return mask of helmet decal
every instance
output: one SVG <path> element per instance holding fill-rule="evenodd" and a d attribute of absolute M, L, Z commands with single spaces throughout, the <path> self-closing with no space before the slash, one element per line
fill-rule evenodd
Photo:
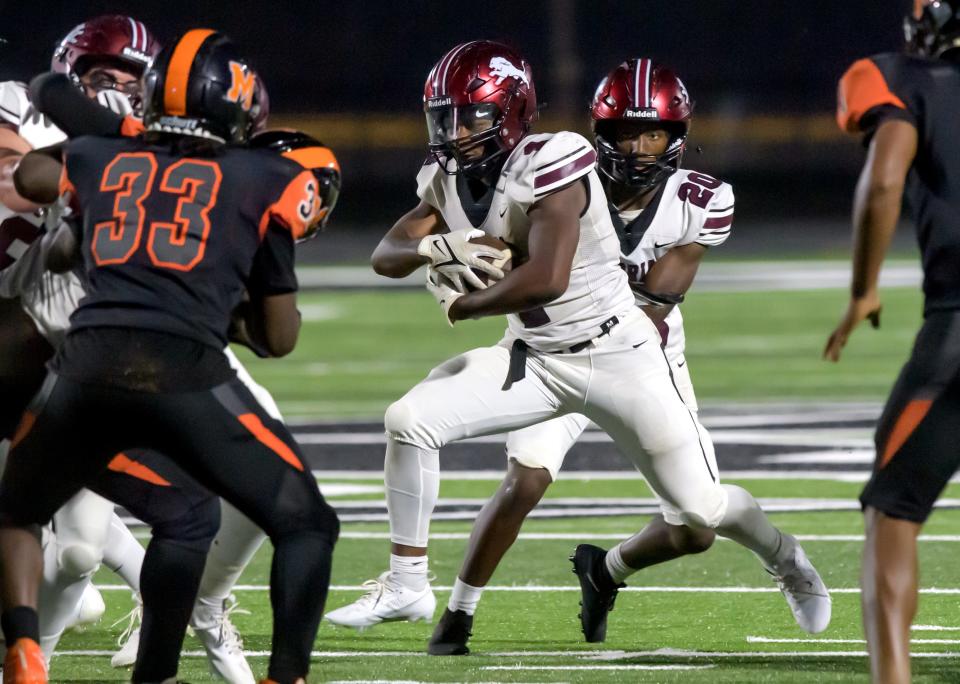
<path fill-rule="evenodd" d="M 524 71 L 518 68 L 506 58 L 502 57 L 494 57 L 489 61 L 490 75 L 496 78 L 495 85 L 500 86 L 505 78 L 513 78 L 529 86 L 529 82 Z"/>
<path fill-rule="evenodd" d="M 231 77 L 231 86 L 226 95 L 226 99 L 241 104 L 242 108 L 248 112 L 251 108 L 254 94 L 256 77 L 255 73 L 244 64 L 230 60 L 229 65 Z"/>
<path fill-rule="evenodd" d="M 650 79 L 652 71 L 652 60 L 648 59 L 638 59 L 635 71 L 634 96 L 634 108 L 650 108 Z"/>

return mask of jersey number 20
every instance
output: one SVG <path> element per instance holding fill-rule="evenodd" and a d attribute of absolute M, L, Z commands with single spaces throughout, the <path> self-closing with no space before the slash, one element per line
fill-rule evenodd
<path fill-rule="evenodd" d="M 152 221 L 145 227 L 146 212 L 143 204 L 154 190 L 158 165 L 153 153 L 121 153 L 104 170 L 99 191 L 115 195 L 112 219 L 95 224 L 92 239 L 92 255 L 99 266 L 126 263 L 144 242 L 151 262 L 158 267 L 188 272 L 203 259 L 210 230 L 209 212 L 215 204 L 222 177 L 220 168 L 215 162 L 192 159 L 179 160 L 167 168 L 160 181 L 158 191 L 179 197 L 172 221 Z"/>

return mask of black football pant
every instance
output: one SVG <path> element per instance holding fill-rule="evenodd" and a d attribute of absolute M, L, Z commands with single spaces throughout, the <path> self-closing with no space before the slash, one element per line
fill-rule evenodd
<path fill-rule="evenodd" d="M 219 528 L 220 503 L 217 497 L 199 485 L 175 463 L 156 452 L 132 450 L 114 456 L 107 467 L 89 483 L 88 488 L 125 508 L 152 528 L 152 535 L 145 554 L 141 575 L 141 594 L 143 601 L 143 616 L 137 660 L 133 672 L 134 681 L 143 682 L 160 681 L 176 673 L 185 630 L 191 614 L 211 543 Z"/>
<path fill-rule="evenodd" d="M 235 378 L 212 389 L 192 392 L 156 394 L 76 382 L 51 373 L 26 412 L 15 436 L 0 490 L 0 524 L 24 526 L 47 523 L 53 513 L 82 487 L 93 482 L 106 468 L 115 455 L 137 448 L 160 452 L 175 461 L 189 476 L 236 507 L 267 533 L 275 548 L 271 572 L 271 599 L 274 621 L 269 677 L 283 684 L 305 675 L 328 588 L 332 550 L 340 529 L 335 511 L 324 501 L 288 430 L 264 411 L 243 384 Z M 167 577 L 162 591 L 189 593 L 192 602 L 197 586 L 183 590 L 175 579 Z M 182 636 L 185 624 L 177 626 Z"/>

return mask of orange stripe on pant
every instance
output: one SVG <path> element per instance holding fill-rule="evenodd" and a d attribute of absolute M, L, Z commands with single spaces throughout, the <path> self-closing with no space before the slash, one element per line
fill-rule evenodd
<path fill-rule="evenodd" d="M 898 417 L 886 443 L 879 467 L 884 468 L 907 440 L 926 416 L 933 402 L 931 399 L 916 399 L 909 402 Z"/>
<path fill-rule="evenodd" d="M 303 465 L 292 450 L 278 437 L 265 426 L 257 415 L 249 413 L 237 416 L 242 425 L 254 435 L 256 439 L 269 448 L 289 464 L 300 471 L 304 470 Z"/>
<path fill-rule="evenodd" d="M 24 439 L 33 427 L 37 417 L 36 414 L 29 411 L 25 411 L 11 441 L 10 448 L 12 450 Z"/>
<path fill-rule="evenodd" d="M 210 29 L 194 29 L 183 35 L 170 58 L 165 77 L 164 90 L 164 113 L 175 116 L 184 116 L 186 112 L 186 97 L 190 71 L 195 57 L 203 42 L 215 32 Z"/>
<path fill-rule="evenodd" d="M 112 471 L 122 473 L 158 486 L 171 486 L 171 483 L 165 479 L 148 467 L 132 459 L 121 453 L 114 457 L 108 465 L 108 469 Z"/>

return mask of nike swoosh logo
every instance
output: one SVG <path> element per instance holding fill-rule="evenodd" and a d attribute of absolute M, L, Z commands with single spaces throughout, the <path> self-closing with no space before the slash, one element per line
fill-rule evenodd
<path fill-rule="evenodd" d="M 646 340 L 634 345 L 633 346 L 634 349 L 638 348 L 647 342 Z"/>
<path fill-rule="evenodd" d="M 677 366 L 678 368 L 682 368 L 685 364 L 686 362 L 685 360 L 681 363 L 678 363 Z"/>
<path fill-rule="evenodd" d="M 505 208 L 499 212 L 499 216 L 502 218 L 506 213 L 507 212 L 507 208 Z"/>
<path fill-rule="evenodd" d="M 672 242 L 667 242 L 662 244 L 658 243 L 655 242 L 654 248 L 659 249 L 670 245 L 675 244 L 676 241 L 670 241 Z"/>

